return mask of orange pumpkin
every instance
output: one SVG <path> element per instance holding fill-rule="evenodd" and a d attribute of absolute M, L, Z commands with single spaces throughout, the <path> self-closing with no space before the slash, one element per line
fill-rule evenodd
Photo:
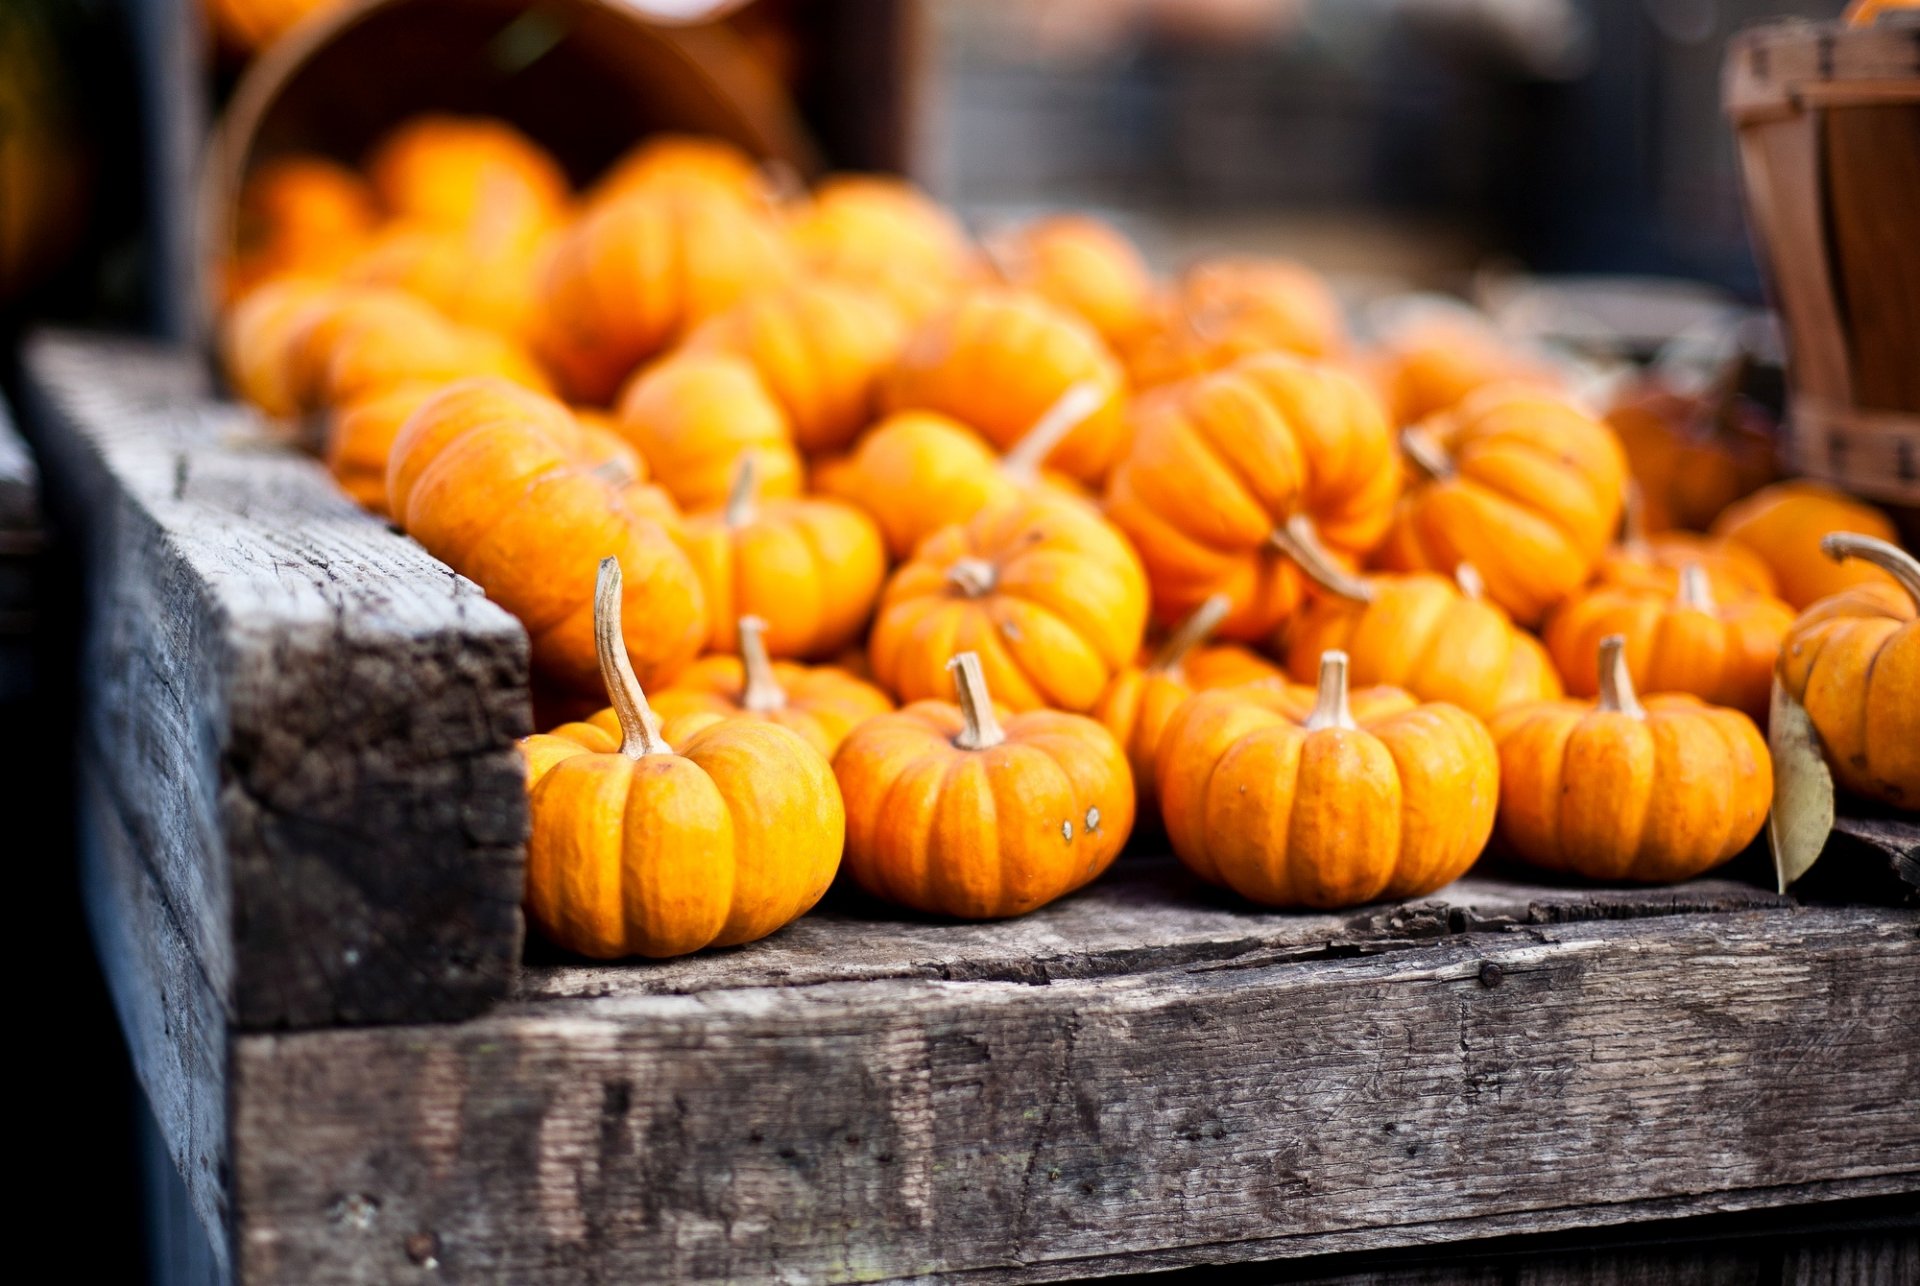
<path fill-rule="evenodd" d="M 321 296 L 291 324 L 285 350 L 286 384 L 299 408 L 310 410 L 352 402 L 407 382 L 445 382 L 468 376 L 495 375 L 541 393 L 547 390 L 546 378 L 522 349 L 501 336 L 448 321 L 424 302 L 402 291 L 356 286 Z"/>
<path fill-rule="evenodd" d="M 1000 276 L 1009 285 L 1036 293 L 1084 319 L 1106 342 L 1118 348 L 1130 343 L 1154 324 L 1155 282 L 1138 251 L 1123 234 L 1100 220 L 1085 215 L 1060 215 L 1038 220 L 989 240 L 985 247 Z"/>
<path fill-rule="evenodd" d="M 751 459 L 740 462 L 732 490 L 723 509 L 688 517 L 680 539 L 701 578 L 714 623 L 708 646 L 723 653 L 739 650 L 735 622 L 743 615 L 766 621 L 766 645 L 772 656 L 824 658 L 856 640 L 871 614 L 887 572 L 886 554 L 878 529 L 862 511 L 842 502 L 821 498 L 763 500 L 757 492 Z"/>
<path fill-rule="evenodd" d="M 976 920 L 1022 915 L 1088 884 L 1110 866 L 1126 842 L 1134 820 L 1135 794 L 1125 756 L 1111 735 L 1091 718 L 1039 709 L 1001 720 L 994 708 L 979 657 L 965 652 L 951 661 L 960 704 L 927 699 L 860 725 L 841 746 L 833 764 L 847 807 L 847 871 L 875 896 L 929 913 Z"/>
<path fill-rule="evenodd" d="M 1887 573 L 1870 562 L 1858 559 L 1835 563 L 1821 553 L 1821 540 L 1831 532 L 1850 532 L 1890 542 L 1898 540 L 1893 525 L 1882 511 L 1816 482 L 1799 480 L 1769 486 L 1727 508 L 1712 524 L 1712 535 L 1750 550 L 1769 566 L 1779 587 L 1780 597 L 1800 611 L 1817 601 L 1859 584 L 1888 581 Z"/>
<path fill-rule="evenodd" d="M 427 114 L 412 118 L 386 135 L 367 156 L 365 169 L 389 215 L 501 238 L 530 236 L 555 227 L 564 218 L 570 199 L 569 183 L 555 159 L 518 130 L 498 119 Z"/>
<path fill-rule="evenodd" d="M 1821 545 L 1831 558 L 1865 560 L 1889 574 L 1890 582 L 1862 582 L 1814 604 L 1792 624 L 1779 655 L 1778 674 L 1782 687 L 1805 707 L 1839 786 L 1907 811 L 1920 811 L 1920 621 L 1920 561 L 1892 544 L 1849 532 L 1826 536 Z"/>
<path fill-rule="evenodd" d="M 470 380 L 453 383 L 419 409 L 403 428 L 389 458 L 388 499 L 395 520 L 435 556 L 474 581 L 527 627 L 536 668 L 552 680 L 579 691 L 594 692 L 600 670 L 594 642 L 594 593 L 590 570 L 601 557 L 618 557 L 631 574 L 625 647 L 649 682 L 665 682 L 692 660 L 708 636 L 707 608 L 698 575 L 664 527 L 635 513 L 623 498 L 623 486 L 578 460 L 579 428 L 563 405 L 496 380 Z"/>
<path fill-rule="evenodd" d="M 1719 405 L 1721 389 L 1704 396 L 1686 396 L 1652 380 L 1630 387 L 1613 405 L 1605 417 L 1622 441 L 1633 475 L 1643 496 L 1643 525 L 1647 531 L 1660 532 L 1675 528 L 1704 529 L 1729 505 L 1773 480 L 1779 473 L 1770 423 L 1747 403 L 1732 398 Z"/>
<path fill-rule="evenodd" d="M 1478 719 L 1447 703 L 1423 705 L 1398 688 L 1363 689 L 1348 696 L 1346 655 L 1333 650 L 1321 657 L 1317 692 L 1278 684 L 1257 684 L 1198 693 L 1176 711 L 1163 732 L 1156 767 L 1161 811 L 1176 854 L 1198 877 L 1269 906 L 1332 908 L 1429 893 L 1463 874 L 1480 854 L 1493 827 L 1499 780 L 1494 744 Z"/>
<path fill-rule="evenodd" d="M 270 278 L 291 273 L 330 279 L 345 268 L 373 232 L 380 217 L 372 190 L 356 173 L 336 163 L 308 155 L 291 155 L 262 163 L 243 181 L 235 212 L 233 256 L 223 284 L 223 296 L 231 303 Z"/>
<path fill-rule="evenodd" d="M 968 292 L 954 306 L 922 326 L 907 343 L 884 386 L 883 401 L 890 410 L 928 409 L 969 424 L 1000 449 L 1012 447 L 1069 388 L 1084 382 L 1101 390 L 1102 405 L 1081 420 L 1044 462 L 1083 482 L 1099 483 L 1125 446 L 1124 379 L 1117 363 L 1088 324 L 1032 293 L 985 288 Z"/>
<path fill-rule="evenodd" d="M 1123 537 L 1087 506 L 1054 498 L 1030 496 L 982 511 L 967 523 L 945 528 L 927 537 L 886 585 L 870 639 L 869 654 L 877 681 L 905 701 L 929 698 L 945 689 L 947 658 L 964 651 L 977 652 L 989 681 L 1006 705 L 1020 711 L 1046 706 L 1078 712 L 1090 709 L 1115 673 L 1136 657 L 1145 628 L 1148 589 L 1138 559 Z"/>
<path fill-rule="evenodd" d="M 617 416 L 619 429 L 647 460 L 658 480 L 680 506 L 690 511 L 713 508 L 725 502 L 742 461 L 751 461 L 759 496 L 782 499 L 801 492 L 802 467 L 784 414 L 751 364 L 733 355 L 696 353 L 675 356 L 640 374 L 622 395 Z"/>
<path fill-rule="evenodd" d="M 1110 516 L 1142 552 L 1152 584 L 1155 610 L 1163 620 L 1176 619 L 1215 593 L 1225 593 L 1234 605 L 1221 633 L 1237 640 L 1265 639 L 1296 608 L 1303 594 L 1303 573 L 1274 543 L 1274 533 L 1295 515 L 1311 519 L 1321 540 L 1341 557 L 1356 557 L 1376 543 L 1390 520 L 1401 477 L 1392 434 L 1375 398 L 1349 375 L 1284 354 L 1269 352 L 1244 359 L 1229 368 L 1140 400 L 1132 420 L 1132 444 L 1110 481 L 1105 502 Z"/>
<path fill-rule="evenodd" d="M 1230 256 L 1201 261 L 1184 273 L 1169 298 L 1163 301 L 1156 325 L 1126 348 L 1128 375 L 1137 388 L 1150 388 L 1218 370 L 1254 353 L 1278 351 L 1315 358 L 1336 355 L 1347 346 L 1341 307 L 1323 278 L 1303 265 L 1280 259 Z"/>
<path fill-rule="evenodd" d="M 1767 563 L 1749 549 L 1724 539 L 1671 530 L 1645 535 L 1636 516 L 1638 487 L 1629 485 L 1622 541 L 1607 551 L 1595 573 L 1595 583 L 1633 589 L 1677 591 L 1681 569 L 1697 565 L 1707 577 L 1711 591 L 1716 597 L 1729 598 L 1750 594 L 1776 596 L 1775 580 Z"/>
<path fill-rule="evenodd" d="M 842 449 L 876 417 L 879 378 L 893 363 L 905 339 L 905 322 L 889 302 L 867 291 L 827 280 L 810 280 L 779 290 L 754 294 L 698 329 L 687 341 L 686 350 L 733 353 L 751 363 L 786 414 L 800 450 L 812 453 Z"/>
<path fill-rule="evenodd" d="M 381 516 L 387 515 L 387 470 L 390 451 L 406 421 L 444 386 L 436 383 L 405 382 L 335 409 L 329 416 L 323 461 L 343 491 L 359 505 Z"/>
<path fill-rule="evenodd" d="M 1389 570 L 1450 572 L 1462 562 L 1471 562 L 1484 578 L 1489 598 L 1526 626 L 1532 626 L 1587 582 L 1620 522 L 1627 471 L 1618 441 L 1605 425 L 1550 393 L 1511 386 L 1485 388 L 1427 426 L 1402 433 L 1402 445 L 1416 472 L 1377 561 Z"/>
<path fill-rule="evenodd" d="M 1482 718 L 1495 710 L 1518 702 L 1554 699 L 1562 695 L 1561 683 L 1545 648 L 1494 605 L 1484 601 L 1481 580 L 1470 564 L 1461 564 L 1452 580 L 1428 572 L 1355 578 L 1331 563 L 1312 542 L 1282 528 L 1283 542 L 1320 592 L 1283 630 L 1289 674 L 1301 684 L 1315 679 L 1323 653 L 1337 650 L 1348 656 L 1351 676 L 1356 683 L 1399 687 L 1426 701 L 1446 701 Z"/>
<path fill-rule="evenodd" d="M 835 175 L 821 182 L 788 224 L 788 241 L 807 270 L 813 274 L 880 289 L 912 316 L 923 316 L 928 306 L 973 273 L 971 247 L 959 221 L 918 189 L 898 179 L 866 175 Z"/>
<path fill-rule="evenodd" d="M 1691 693 L 1713 704 L 1737 708 L 1759 721 L 1767 716 L 1774 659 L 1793 620 L 1793 611 L 1775 598 L 1752 594 L 1717 601 L 1705 571 L 1695 564 L 1681 570 L 1676 591 L 1601 586 L 1569 599 L 1551 618 L 1544 638 L 1571 695 L 1589 697 L 1598 693 L 1599 675 L 1593 664 L 1602 637 L 1624 636 L 1626 665 L 1636 687 L 1646 691 Z"/>
<path fill-rule="evenodd" d="M 635 145 L 603 173 L 586 197 L 589 205 L 603 205 L 637 196 L 656 196 L 690 192 L 697 196 L 715 196 L 757 206 L 769 203 L 775 194 L 767 174 L 751 156 L 730 142 L 713 137 L 660 132 Z"/>
<path fill-rule="evenodd" d="M 535 347 L 576 400 L 605 403 L 635 367 L 702 322 L 725 311 L 749 293 L 781 285 L 794 274 L 791 257 L 770 217 L 729 199 L 689 191 L 618 200 L 592 209 L 553 242 L 542 274 Z"/>
<path fill-rule="evenodd" d="M 1210 685 L 1196 682 L 1186 665 L 1192 653 L 1211 636 L 1232 606 L 1225 596 L 1215 596 L 1204 603 L 1149 656 L 1117 673 L 1089 714 L 1109 730 L 1125 751 L 1143 812 L 1155 798 L 1155 760 L 1164 730 L 1175 710 L 1192 694 Z M 1248 676 L 1234 668 L 1216 664 L 1211 672 L 1227 684 L 1247 681 Z M 1268 665 L 1262 677 L 1279 673 Z"/>
<path fill-rule="evenodd" d="M 523 340 L 531 336 L 536 314 L 538 269 L 543 241 L 536 238 L 482 238 L 472 234 L 420 221 L 398 221 L 385 226 L 343 270 L 343 280 L 353 284 L 394 287 L 419 297 L 452 320 Z"/>
<path fill-rule="evenodd" d="M 276 278 L 252 289 L 221 320 L 219 342 L 222 369 L 237 395 L 271 417 L 289 418 L 301 410 L 292 358 L 293 344 L 320 311 L 333 307 L 339 293 L 330 283 L 317 278 L 291 276 Z"/>
<path fill-rule="evenodd" d="M 764 719 L 789 727 L 829 759 L 849 733 L 867 720 L 893 711 L 893 703 L 880 689 L 832 665 L 808 666 L 771 659 L 765 641 L 765 623 L 748 615 L 736 623 L 739 656 L 712 655 L 696 660 L 670 687 L 654 696 L 653 707 L 666 720 L 697 714 Z"/>
<path fill-rule="evenodd" d="M 307 18 L 342 4 L 344 0 L 207 0 L 206 15 L 222 48 L 248 55 L 267 47 Z"/>
<path fill-rule="evenodd" d="M 525 900 L 530 922 L 564 949 L 599 958 L 671 956 L 763 938 L 809 910 L 832 884 L 845 839 L 846 815 L 831 767 L 800 735 L 774 722 L 697 716 L 660 725 L 623 650 L 622 587 L 616 558 L 602 562 L 596 588 L 596 642 L 615 729 L 600 721 L 572 725 L 527 740 L 531 826 Z"/>
<path fill-rule="evenodd" d="M 1550 390 L 1561 385 L 1559 376 L 1537 359 L 1502 341 L 1489 325 L 1464 316 L 1437 314 L 1412 319 L 1391 335 L 1374 356 L 1372 363 L 1395 424 L 1405 426 L 1451 409 L 1480 389 L 1503 384 L 1532 386 Z"/>
<path fill-rule="evenodd" d="M 1748 716 L 1679 694 L 1637 698 L 1627 669 L 1624 638 L 1614 634 L 1600 643 L 1598 702 L 1560 701 L 1510 707 L 1494 715 L 1489 725 L 1501 755 L 1499 834 L 1506 848 L 1532 865 L 1598 880 L 1663 882 L 1687 879 L 1726 861 L 1754 839 L 1765 819 L 1772 795 L 1772 769 L 1766 746 Z"/>

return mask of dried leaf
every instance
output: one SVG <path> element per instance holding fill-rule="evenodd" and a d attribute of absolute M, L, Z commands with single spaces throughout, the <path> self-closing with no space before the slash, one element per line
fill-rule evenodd
<path fill-rule="evenodd" d="M 1834 784 L 1818 733 L 1801 702 L 1785 690 L 1776 674 L 1772 690 L 1769 723 L 1769 744 L 1774 777 L 1774 798 L 1768 822 L 1769 841 L 1782 893 L 1813 866 L 1825 846 L 1835 819 Z"/>

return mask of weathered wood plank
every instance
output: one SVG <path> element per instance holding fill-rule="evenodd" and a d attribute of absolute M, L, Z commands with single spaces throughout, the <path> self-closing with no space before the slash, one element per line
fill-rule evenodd
<path fill-rule="evenodd" d="M 521 949 L 520 893 L 525 808 L 513 738 L 529 730 L 525 634 L 472 585 L 350 505 L 313 462 L 276 447 L 249 413 L 210 402 L 200 365 L 182 350 L 46 334 L 26 345 L 25 378 L 53 516 L 77 542 L 87 577 L 80 740 L 93 754 L 199 965 L 239 1028 L 449 1019 L 477 1012 L 506 992 Z"/>
<path fill-rule="evenodd" d="M 1876 1183 L 1920 1191 L 1920 1121 L 1909 1093 L 1920 1066 L 1920 916 L 1894 910 L 1783 909 L 1520 927 L 1350 960 L 1233 959 L 1045 984 L 906 980 L 518 1002 L 463 1025 L 240 1037 L 234 1051 L 235 1136 L 275 1141 L 235 1153 L 236 1257 L 248 1282 L 393 1280 L 432 1257 L 450 1280 L 576 1281 L 871 1280 L 985 1273 L 1010 1282 L 1061 1279 L 1122 1258 L 1176 1253 L 1196 1262 L 1282 1257 L 1337 1237 L 1472 1236 L 1467 1221 L 1522 1216 L 1605 1222 L 1610 1205 L 1831 1184 Z"/>

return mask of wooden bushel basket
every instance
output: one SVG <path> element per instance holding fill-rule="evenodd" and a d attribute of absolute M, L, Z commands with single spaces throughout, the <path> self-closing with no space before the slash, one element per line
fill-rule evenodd
<path fill-rule="evenodd" d="M 1789 341 L 1789 455 L 1796 468 L 1858 495 L 1907 506 L 1920 505 L 1920 12 L 1907 11 L 1865 28 L 1791 21 L 1748 30 L 1730 43 L 1722 79 L 1725 108 L 1737 130 L 1750 222 Z"/>

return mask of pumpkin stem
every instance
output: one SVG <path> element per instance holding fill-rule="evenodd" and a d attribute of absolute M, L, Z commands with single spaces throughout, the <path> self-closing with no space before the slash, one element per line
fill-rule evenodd
<path fill-rule="evenodd" d="M 1482 575 L 1472 563 L 1463 560 L 1455 566 L 1454 577 L 1455 583 L 1465 597 L 1476 602 L 1485 600 L 1486 588 Z"/>
<path fill-rule="evenodd" d="M 1329 728 L 1358 729 L 1349 705 L 1348 655 L 1342 650 L 1327 650 L 1321 654 L 1316 705 L 1303 725 L 1310 732 Z"/>
<path fill-rule="evenodd" d="M 1347 572 L 1334 561 L 1320 542 L 1310 519 L 1304 514 L 1294 513 L 1269 534 L 1269 543 L 1296 564 L 1320 588 L 1331 595 L 1361 604 L 1371 603 L 1375 597 L 1373 587 L 1364 579 Z"/>
<path fill-rule="evenodd" d="M 1890 542 L 1852 532 L 1831 532 L 1821 539 L 1821 549 L 1830 558 L 1837 562 L 1858 558 L 1876 565 L 1893 577 L 1920 608 L 1920 560 Z"/>
<path fill-rule="evenodd" d="M 986 560 L 972 557 L 963 557 L 950 565 L 946 574 L 947 581 L 958 588 L 969 598 L 981 598 L 994 590 L 998 581 L 998 572 L 994 564 Z"/>
<path fill-rule="evenodd" d="M 1021 485 L 1031 485 L 1038 480 L 1040 467 L 1062 440 L 1105 403 L 1105 392 L 1093 381 L 1082 381 L 1069 387 L 1003 456 L 1000 467 L 1003 474 Z"/>
<path fill-rule="evenodd" d="M 1646 544 L 1644 495 L 1640 484 L 1637 479 L 1629 477 L 1624 490 L 1619 540 L 1621 546 L 1630 551 L 1640 551 Z"/>
<path fill-rule="evenodd" d="M 1680 568 L 1676 604 L 1690 609 L 1707 613 L 1713 612 L 1716 606 L 1712 591 L 1710 579 L 1704 567 L 1696 563 L 1689 563 Z"/>
<path fill-rule="evenodd" d="M 1626 637 L 1622 634 L 1611 634 L 1601 640 L 1598 653 L 1598 679 L 1599 691 L 1598 710 L 1624 714 L 1634 718 L 1645 718 L 1645 712 L 1638 700 L 1625 658 Z"/>
<path fill-rule="evenodd" d="M 670 754 L 673 750 L 661 736 L 659 718 L 651 709 L 632 666 L 622 631 L 622 574 L 618 559 L 610 556 L 600 560 L 596 584 L 594 618 L 597 657 L 601 676 L 622 731 L 621 753 L 636 761 L 650 754 Z"/>
<path fill-rule="evenodd" d="M 1149 663 L 1148 669 L 1161 673 L 1177 671 L 1191 651 L 1215 632 L 1231 610 L 1231 598 L 1223 593 L 1216 593 L 1199 605 L 1168 637 Z"/>
<path fill-rule="evenodd" d="M 1433 480 L 1445 480 L 1455 475 L 1454 463 L 1442 447 L 1426 432 L 1416 427 L 1407 427 L 1400 433 L 1400 444 L 1404 455 L 1423 473 Z"/>
<path fill-rule="evenodd" d="M 1003 743 L 1006 737 L 994 711 L 983 670 L 977 653 L 969 651 L 958 654 L 948 662 L 948 668 L 954 673 L 956 690 L 964 722 L 963 730 L 954 738 L 954 746 L 969 751 L 984 750 Z"/>
<path fill-rule="evenodd" d="M 723 511 L 723 520 L 728 527 L 737 528 L 753 521 L 757 491 L 757 483 L 752 455 L 743 455 L 739 460 Z"/>
<path fill-rule="evenodd" d="M 589 471 L 590 475 L 616 488 L 623 489 L 638 480 L 634 471 L 627 462 L 617 457 L 610 457 L 593 466 Z"/>
<path fill-rule="evenodd" d="M 741 699 L 741 708 L 757 713 L 768 713 L 784 709 L 787 705 L 787 695 L 777 679 L 764 640 L 766 622 L 757 616 L 748 615 L 740 618 L 737 625 L 744 678 Z"/>

